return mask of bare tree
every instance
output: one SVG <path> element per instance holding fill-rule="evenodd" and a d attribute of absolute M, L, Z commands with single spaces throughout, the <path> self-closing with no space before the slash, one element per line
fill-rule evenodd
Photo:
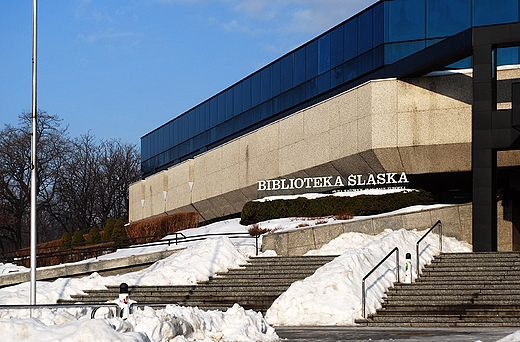
<path fill-rule="evenodd" d="M 11 227 L 13 232 L 8 236 L 0 233 L 0 239 L 8 240 L 17 248 L 21 248 L 28 240 L 28 229 L 30 198 L 30 181 L 31 173 L 30 164 L 31 142 L 31 113 L 25 112 L 19 116 L 20 122 L 19 128 L 7 124 L 0 132 L 0 202 L 3 206 L 4 214 L 15 220 Z M 37 186 L 38 204 L 40 208 L 50 205 L 54 200 L 56 195 L 54 185 L 57 179 L 62 175 L 61 169 L 68 144 L 67 135 L 67 128 L 62 128 L 60 119 L 56 116 L 50 115 L 40 110 L 38 114 L 37 140 L 38 152 L 37 177 Z M 44 226 L 40 229 L 44 231 L 50 227 Z"/>

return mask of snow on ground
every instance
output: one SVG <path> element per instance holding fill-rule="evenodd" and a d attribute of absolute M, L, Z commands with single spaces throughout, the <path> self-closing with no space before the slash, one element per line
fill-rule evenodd
<path fill-rule="evenodd" d="M 401 268 L 404 263 L 406 253 L 410 252 L 415 265 L 415 243 L 425 232 L 400 230 L 396 231 L 386 231 L 376 236 L 359 233 L 346 233 L 321 248 L 307 254 L 340 255 L 335 260 L 319 269 L 314 275 L 292 285 L 287 292 L 278 298 L 268 312 L 265 318 L 260 314 L 236 305 L 225 312 L 215 311 L 204 311 L 194 308 L 170 305 L 164 309 L 139 308 L 126 320 L 116 317 L 111 317 L 107 311 L 98 313 L 95 320 L 91 320 L 87 309 L 44 309 L 34 310 L 30 319 L 27 310 L 0 310 L 0 334 L 4 340 L 34 341 L 140 341 L 278 341 L 279 339 L 271 325 L 353 325 L 354 319 L 361 316 L 361 278 L 395 246 L 400 247 Z M 37 282 L 37 303 L 55 303 L 58 298 L 69 298 L 73 294 L 81 294 L 84 289 L 100 289 L 125 282 L 129 285 L 169 285 L 192 284 L 206 279 L 217 272 L 236 267 L 246 262 L 246 255 L 254 254 L 254 239 L 230 239 L 226 237 L 216 237 L 189 244 L 187 248 L 156 263 L 147 269 L 119 276 L 103 277 L 96 273 L 80 279 L 65 278 L 50 282 Z M 384 265 L 367 279 L 367 313 L 375 310 L 385 289 L 395 280 L 395 258 L 391 257 Z M 279 231 L 298 229 L 306 225 L 337 223 L 333 218 L 270 220 L 259 224 L 261 228 L 269 228 Z M 186 235 L 198 235 L 206 233 L 248 231 L 237 218 L 182 232 Z M 0 304 L 27 304 L 29 300 L 29 282 L 0 290 Z M 430 261 L 437 252 L 438 236 L 430 234 L 421 245 L 420 261 L 422 265 Z M 448 238 L 443 238 L 443 250 L 449 252 L 470 252 L 470 245 Z M 144 248 L 124 250 L 102 257 L 106 259 L 169 248 L 163 245 Z M 399 211 L 418 211 L 426 207 L 420 206 Z"/>

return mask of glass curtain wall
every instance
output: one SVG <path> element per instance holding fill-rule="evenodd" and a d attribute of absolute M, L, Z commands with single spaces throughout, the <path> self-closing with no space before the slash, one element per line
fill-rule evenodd
<path fill-rule="evenodd" d="M 499 6 L 494 0 L 387 0 L 379 2 L 270 64 L 141 138 L 141 168 L 143 176 L 147 176 L 201 153 L 251 129 L 297 106 L 318 96 L 322 96 L 336 87 L 343 86 L 359 77 L 397 61 L 441 40 L 473 26 L 477 26 L 519 21 L 519 0 L 501 0 Z M 499 64 L 518 64 L 518 48 L 509 48 L 498 52 Z M 470 67 L 470 61 L 461 61 L 455 67 Z"/>

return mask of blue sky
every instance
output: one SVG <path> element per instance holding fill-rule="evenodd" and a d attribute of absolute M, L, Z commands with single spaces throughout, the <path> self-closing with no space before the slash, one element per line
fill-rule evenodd
<path fill-rule="evenodd" d="M 288 52 L 372 4 L 377 0 L 38 0 L 38 107 L 63 119 L 63 124 L 69 126 L 69 133 L 73 138 L 89 132 L 99 139 L 113 138 L 140 146 L 140 137 Z M 0 0 L 0 124 L 17 124 L 20 112 L 31 110 L 32 0 Z"/>

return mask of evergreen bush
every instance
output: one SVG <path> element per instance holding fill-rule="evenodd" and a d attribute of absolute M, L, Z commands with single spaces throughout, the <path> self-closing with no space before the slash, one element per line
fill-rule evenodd
<path fill-rule="evenodd" d="M 71 236 L 69 232 L 64 232 L 62 235 L 60 242 L 60 246 L 59 246 L 58 250 L 67 250 L 71 248 L 72 237 Z"/>
<path fill-rule="evenodd" d="M 124 221 L 120 219 L 118 219 L 114 224 L 112 233 L 111 238 L 116 244 L 121 244 L 125 242 L 128 238 L 128 236 L 126 230 L 124 226 Z"/>
<path fill-rule="evenodd" d="M 73 247 L 81 245 L 83 245 L 85 241 L 85 239 L 81 231 L 77 230 L 73 234 L 71 242 Z"/>
<path fill-rule="evenodd" d="M 103 236 L 102 237 L 103 241 L 107 241 L 112 240 L 112 233 L 114 228 L 115 220 L 111 218 L 110 218 L 105 225 L 103 232 Z"/>
<path fill-rule="evenodd" d="M 87 244 L 95 244 L 101 242 L 101 236 L 99 230 L 97 226 L 95 226 L 90 229 L 88 234 L 87 237 L 87 241 L 86 239 Z"/>
<path fill-rule="evenodd" d="M 392 211 L 414 205 L 422 205 L 434 203 L 429 192 L 422 190 L 418 190 L 380 195 L 360 195 L 352 197 L 328 196 L 315 199 L 309 199 L 302 197 L 290 200 L 277 200 L 261 202 L 247 202 L 244 206 L 241 213 L 241 224 L 246 225 L 252 224 L 267 220 L 288 217 L 318 217 L 340 215 L 346 213 L 350 215 L 363 216 L 374 215 Z"/>

